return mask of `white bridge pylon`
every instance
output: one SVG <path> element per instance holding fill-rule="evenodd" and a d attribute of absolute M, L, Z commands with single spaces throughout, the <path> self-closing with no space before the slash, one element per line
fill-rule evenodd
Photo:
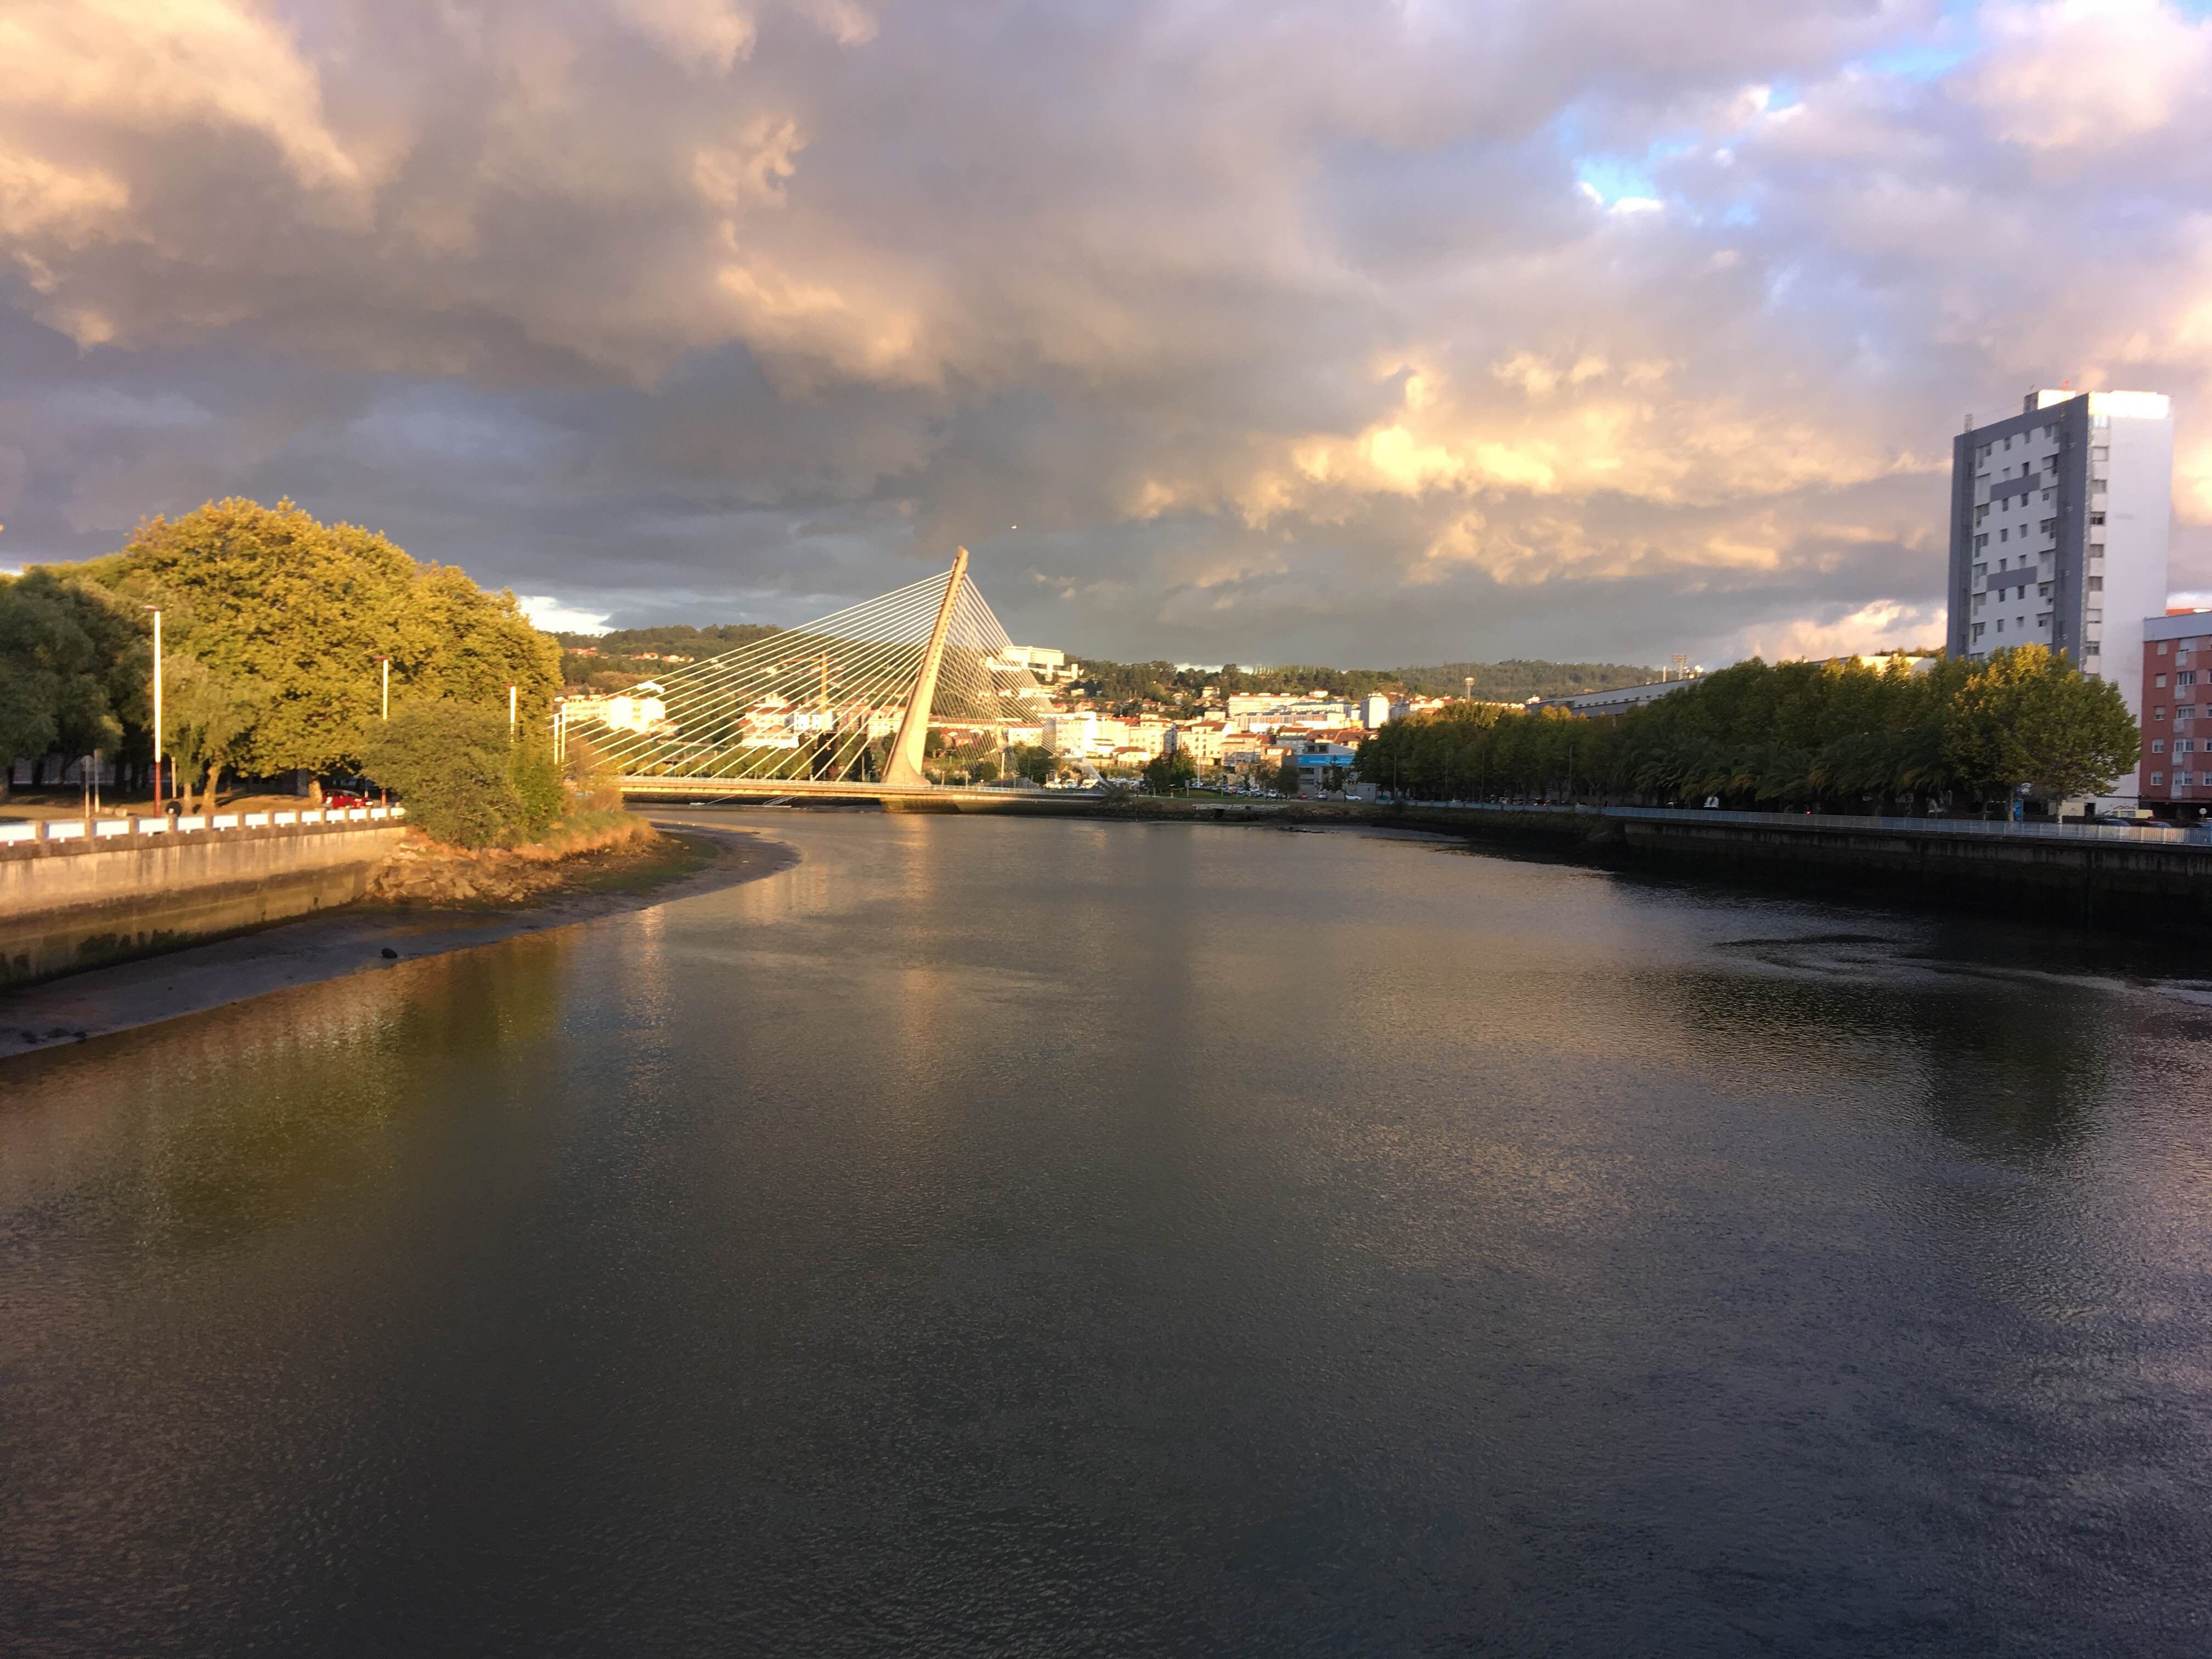
<path fill-rule="evenodd" d="M 1024 663 L 1010 655 L 1010 639 L 967 574 L 968 553 L 962 548 L 948 574 L 931 577 L 794 629 L 781 629 L 722 655 L 678 666 L 659 679 L 617 697 L 574 700 L 558 726 L 563 750 L 586 740 L 608 768 L 628 781 L 776 781 L 909 787 L 927 786 L 921 765 L 928 729 L 941 728 L 954 748 L 970 753 L 998 750 L 1050 713 L 1047 695 Z"/>

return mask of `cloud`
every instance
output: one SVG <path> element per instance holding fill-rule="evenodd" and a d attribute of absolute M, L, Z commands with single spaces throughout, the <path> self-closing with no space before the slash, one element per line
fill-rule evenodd
<path fill-rule="evenodd" d="M 1480 8 L 1144 0 L 1116 9 L 708 0 L 481 0 L 471 5 L 21 0 L 0 26 L 0 452 L 15 454 L 10 551 L 44 557 L 104 551 L 139 517 L 234 490 L 295 497 L 590 618 L 804 617 L 899 582 L 963 542 L 1015 633 L 1085 650 L 1191 658 L 1387 662 L 1489 654 L 1640 657 L 1890 642 L 1940 602 L 1948 434 L 2038 383 L 2149 386 L 2179 399 L 2177 585 L 2212 583 L 2212 211 L 2203 76 L 2211 23 L 2155 0 L 1988 5 L 1963 24 L 1930 0 L 1505 0 Z"/>
<path fill-rule="evenodd" d="M 610 631 L 611 619 L 607 614 L 584 607 L 570 605 L 550 595 L 517 595 L 517 601 L 523 611 L 538 628 L 550 632 L 567 632 L 599 634 Z"/>

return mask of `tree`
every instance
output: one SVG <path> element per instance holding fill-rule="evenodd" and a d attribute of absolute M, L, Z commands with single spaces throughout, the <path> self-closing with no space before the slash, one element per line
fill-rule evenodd
<path fill-rule="evenodd" d="M 2063 658 L 2039 644 L 1993 652 L 1960 690 L 1952 708 L 1944 753 L 1963 781 L 1984 799 L 2009 796 L 2022 785 L 2051 799 L 2099 794 L 2137 763 L 2142 735 L 2113 684 L 2085 678 Z"/>
<path fill-rule="evenodd" d="M 1152 758 L 1142 769 L 1147 787 L 1154 793 L 1164 795 L 1187 787 L 1196 779 L 1196 766 L 1187 753 L 1177 750 L 1164 752 Z"/>
<path fill-rule="evenodd" d="M 1281 763 L 1273 786 L 1285 796 L 1297 797 L 1300 788 L 1300 770 L 1296 757 L 1286 756 Z"/>
<path fill-rule="evenodd" d="M 512 775 L 514 758 L 504 715 L 495 710 L 453 702 L 425 702 L 398 708 L 389 722 L 380 722 L 364 748 L 367 775 L 400 795 L 414 823 L 438 840 L 468 847 L 484 847 L 502 839 L 520 824 L 526 809 Z"/>
<path fill-rule="evenodd" d="M 393 698 L 434 698 L 483 704 L 503 713 L 508 684 L 516 684 L 525 709 L 543 709 L 559 687 L 559 647 L 532 626 L 510 592 L 486 593 L 458 568 L 420 563 L 381 536 L 352 525 L 323 525 L 287 500 L 272 507 L 237 498 L 208 504 L 177 520 L 150 519 L 120 552 L 76 569 L 127 604 L 154 601 L 165 606 L 168 641 L 231 686 L 253 686 L 264 698 L 249 726 L 238 734 L 231 765 L 263 775 L 301 768 L 316 771 L 350 769 L 361 757 L 380 708 L 377 657 L 390 657 Z"/>
<path fill-rule="evenodd" d="M 995 759 L 986 757 L 975 761 L 970 767 L 971 776 L 979 783 L 988 783 L 996 781 L 1001 774 L 999 763 Z"/>
<path fill-rule="evenodd" d="M 1054 776 L 1059 767 L 1058 757 L 1050 749 L 1038 745 L 1017 745 L 1012 752 L 1013 769 L 1016 775 L 1034 784 L 1042 786 Z"/>
<path fill-rule="evenodd" d="M 0 793 L 7 788 L 6 763 L 17 756 L 40 757 L 58 747 L 65 754 L 119 753 L 131 733 L 145 739 L 150 652 L 142 614 L 106 589 L 58 572 L 35 568 L 19 578 L 0 579 Z"/>
<path fill-rule="evenodd" d="M 174 758 L 180 799 L 198 783 L 201 813 L 213 811 L 223 770 L 235 766 L 244 738 L 266 708 L 267 696 L 256 687 L 240 685 L 210 670 L 188 653 L 168 655 L 164 663 L 164 719 L 167 752 Z"/>

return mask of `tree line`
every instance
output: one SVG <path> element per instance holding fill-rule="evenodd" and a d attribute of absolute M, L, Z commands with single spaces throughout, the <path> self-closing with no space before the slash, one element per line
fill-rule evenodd
<path fill-rule="evenodd" d="M 1620 716 L 1580 719 L 1559 708 L 1519 712 L 1465 703 L 1385 726 L 1360 746 L 1356 770 L 1382 790 L 1413 799 L 1489 799 L 1504 796 L 1699 805 L 1714 797 L 1729 808 L 1917 814 L 1932 805 L 1989 805 L 2021 791 L 2050 802 L 2101 793 L 2136 763 L 2141 735 L 2114 685 L 2084 676 L 2062 654 L 2027 645 L 1977 661 L 1940 659 L 1918 673 L 1902 658 L 1886 664 L 1745 661 Z"/>
<path fill-rule="evenodd" d="M 180 788 L 196 787 L 209 804 L 226 775 L 269 777 L 300 769 L 319 775 L 358 774 L 381 715 L 382 663 L 388 657 L 392 712 L 441 702 L 496 713 L 503 730 L 508 685 L 534 731 L 560 686 L 557 645 L 531 625 L 511 593 L 485 592 L 455 567 L 417 561 L 380 534 L 349 524 L 324 525 L 287 500 L 273 507 L 229 498 L 174 519 L 149 519 L 117 553 L 84 563 L 36 567 L 0 584 L 0 757 L 103 753 L 143 779 L 152 760 L 152 610 L 163 616 L 164 752 L 173 760 Z"/>

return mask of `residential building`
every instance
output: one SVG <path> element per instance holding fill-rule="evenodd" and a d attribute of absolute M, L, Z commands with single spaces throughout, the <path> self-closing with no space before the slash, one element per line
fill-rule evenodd
<path fill-rule="evenodd" d="M 1361 719 L 1365 729 L 1377 729 L 1394 718 L 1394 705 L 1388 695 L 1377 692 L 1370 694 L 1361 701 Z"/>
<path fill-rule="evenodd" d="M 2139 722 L 2143 718 L 2143 641 L 2136 620 L 2164 611 L 2168 573 L 2173 433 L 2170 398 L 2150 392 L 2041 390 L 2027 394 L 2020 414 L 1954 437 L 1948 582 L 1950 655 L 1978 659 L 2007 647 L 2037 642 L 2064 653 L 2087 673 L 2113 683 Z M 2133 775 L 2115 787 L 2125 797 L 2138 793 Z"/>
<path fill-rule="evenodd" d="M 2181 610 L 2148 618 L 2142 625 L 2143 662 L 2140 687 L 2142 742 L 2137 795 L 2145 807 L 2175 807 L 2179 817 L 2202 817 L 2212 805 L 2212 610 Z"/>
<path fill-rule="evenodd" d="M 1078 666 L 1069 662 L 1065 653 L 1053 648 L 1008 644 L 992 660 L 991 667 L 1010 672 L 1025 670 L 1041 684 L 1048 686 L 1069 682 L 1077 677 Z"/>
<path fill-rule="evenodd" d="M 1226 715 L 1231 724 L 1246 732 L 1264 732 L 1286 726 L 1339 726 L 1360 723 L 1360 710 L 1355 703 L 1331 698 L 1270 694 L 1233 694 L 1226 698 Z"/>
<path fill-rule="evenodd" d="M 1643 707 L 1698 683 L 1700 675 L 1692 674 L 1685 678 L 1553 698 L 1547 706 L 1564 708 L 1578 717 L 1588 718 L 1601 715 L 1614 715 Z"/>
<path fill-rule="evenodd" d="M 648 679 L 637 684 L 619 693 L 570 696 L 563 701 L 563 720 L 569 724 L 596 721 L 615 730 L 665 735 L 676 731 L 668 716 L 663 686 Z"/>
<path fill-rule="evenodd" d="M 1201 770 L 1222 762 L 1230 732 L 1224 720 L 1200 720 L 1183 723 L 1171 728 L 1169 736 L 1169 752 L 1187 755 Z"/>

